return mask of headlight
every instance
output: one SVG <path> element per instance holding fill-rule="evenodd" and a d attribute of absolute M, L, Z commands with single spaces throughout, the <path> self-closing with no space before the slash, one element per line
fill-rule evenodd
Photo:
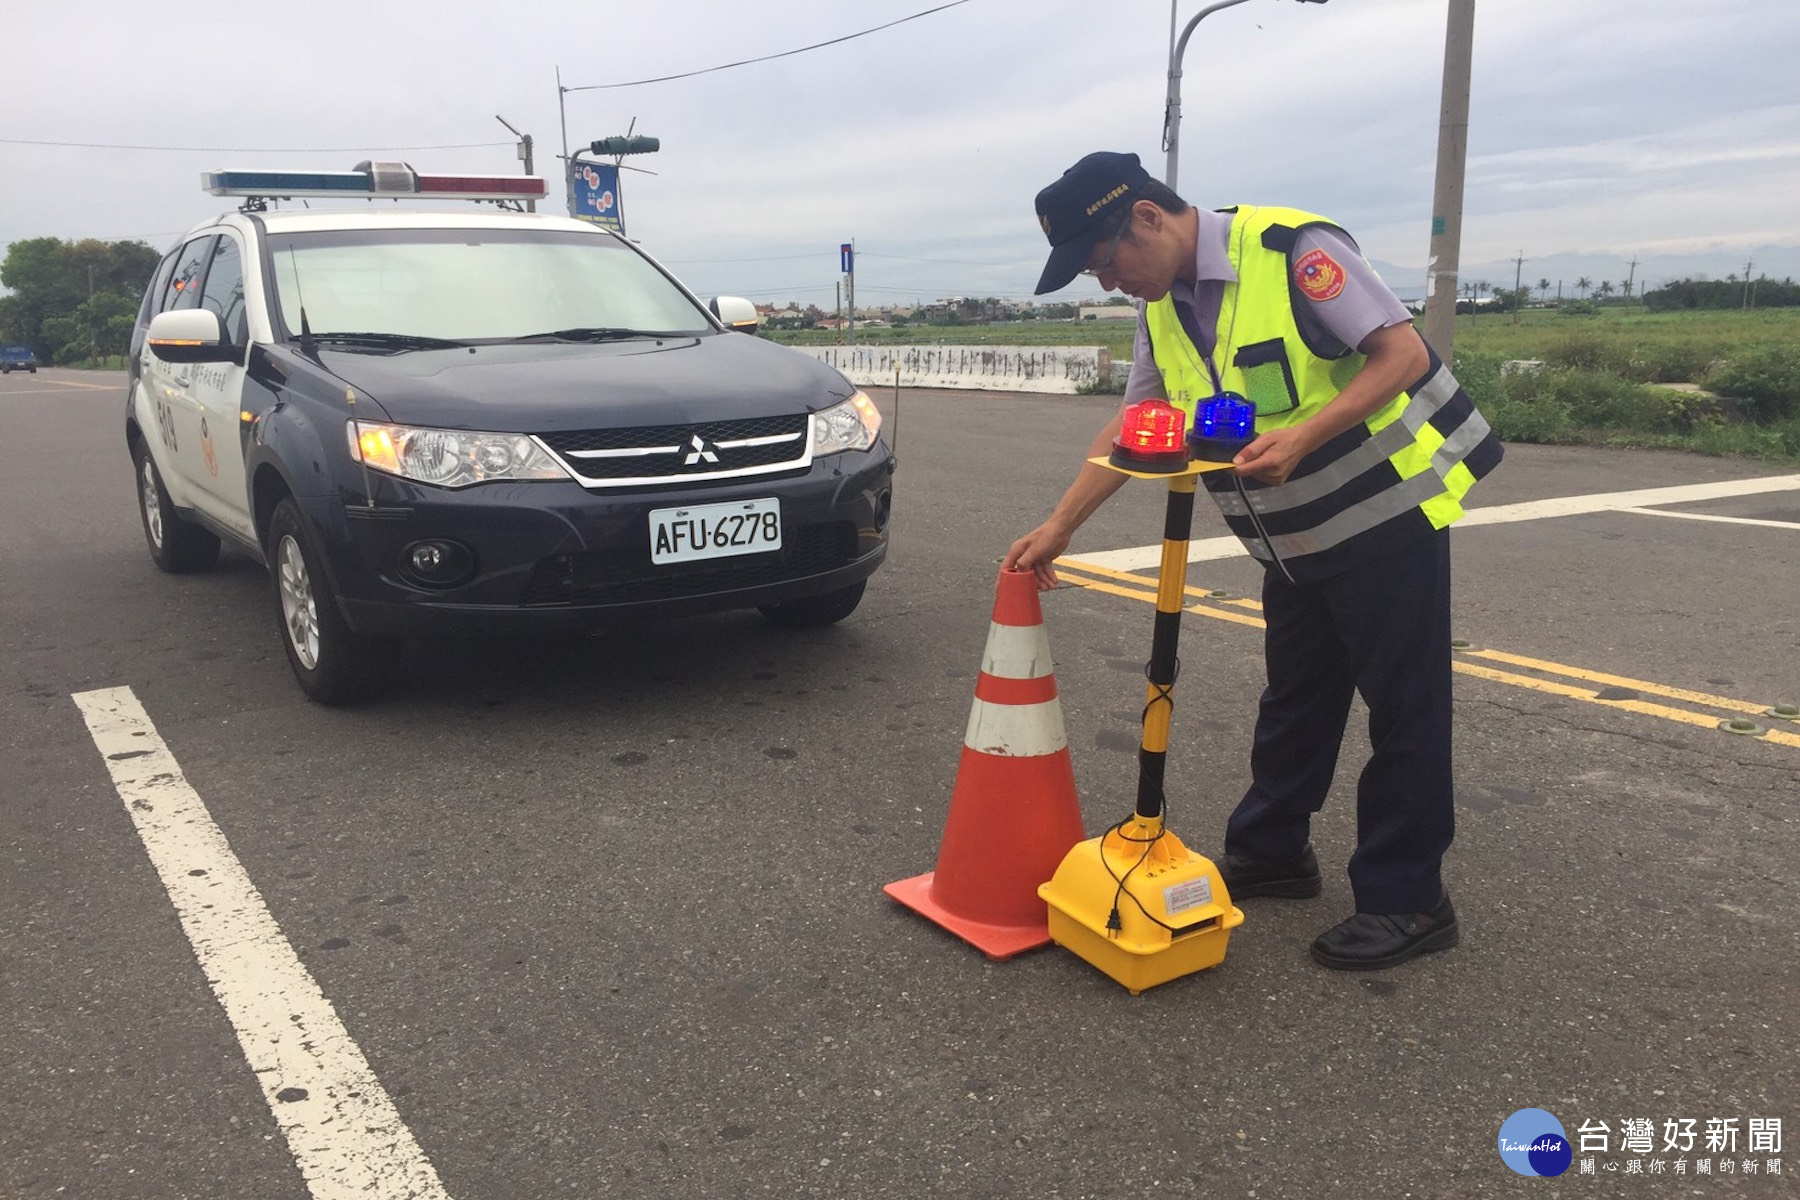
<path fill-rule="evenodd" d="M 815 413 L 812 417 L 813 455 L 820 456 L 852 450 L 866 450 L 873 445 L 881 425 L 881 416 L 864 392 L 858 390 L 846 401 Z"/>
<path fill-rule="evenodd" d="M 376 470 L 449 489 L 495 480 L 548 480 L 569 478 L 563 468 L 531 438 L 517 434 L 422 428 L 377 422 L 351 421 L 347 427 L 352 457 Z"/>

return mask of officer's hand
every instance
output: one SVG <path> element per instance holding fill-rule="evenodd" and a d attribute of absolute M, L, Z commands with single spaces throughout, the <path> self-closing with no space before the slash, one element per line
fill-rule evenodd
<path fill-rule="evenodd" d="M 1071 536 L 1047 524 L 1035 529 L 1013 543 L 1002 560 L 1004 570 L 1031 570 L 1036 574 L 1037 587 L 1041 592 L 1057 587 L 1058 579 L 1052 563 L 1068 548 Z"/>
<path fill-rule="evenodd" d="M 1295 426 L 1262 433 L 1235 456 L 1233 462 L 1239 475 L 1251 477 L 1272 486 L 1282 484 L 1312 448 L 1311 441 L 1303 426 Z"/>

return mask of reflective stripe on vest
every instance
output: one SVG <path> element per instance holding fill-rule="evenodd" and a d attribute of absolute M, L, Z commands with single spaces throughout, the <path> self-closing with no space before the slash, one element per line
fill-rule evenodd
<path fill-rule="evenodd" d="M 1422 379 L 1353 429 L 1307 456 L 1285 484 L 1270 487 L 1222 473 L 1203 477 L 1207 489 L 1251 554 L 1268 563 L 1278 557 L 1296 579 L 1322 576 L 1342 567 L 1328 551 L 1358 552 L 1344 544 L 1365 533 L 1372 548 L 1449 525 L 1462 516 L 1461 497 L 1500 458 L 1501 446 L 1447 368 L 1433 355 Z M 1222 387 L 1258 401 L 1257 432 L 1296 425 L 1323 409 L 1367 360 L 1352 350 L 1329 358 L 1308 345 L 1294 317 L 1288 252 L 1296 229 L 1330 223 L 1299 210 L 1245 207 L 1236 210 L 1229 236 L 1229 253 L 1240 282 L 1226 284 L 1215 329 L 1214 367 Z M 1144 320 L 1168 399 L 1191 416 L 1196 403 L 1213 392 L 1212 375 L 1176 314 L 1172 297 L 1146 305 Z M 1280 409 L 1282 389 L 1290 394 L 1291 407 Z M 1263 370 L 1253 388 L 1248 372 Z"/>

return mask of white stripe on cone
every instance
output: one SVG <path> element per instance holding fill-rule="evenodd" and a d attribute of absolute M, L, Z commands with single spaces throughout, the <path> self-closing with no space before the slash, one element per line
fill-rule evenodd
<path fill-rule="evenodd" d="M 1059 701 L 1055 699 L 1034 704 L 999 704 L 977 698 L 973 703 L 965 736 L 965 746 L 979 753 L 1010 757 L 1029 757 L 1053 754 L 1067 749 L 1067 740 Z"/>
<path fill-rule="evenodd" d="M 991 624 L 981 670 L 992 676 L 1011 679 L 1029 679 L 1052 675 L 1053 668 L 1046 628 L 1041 624 L 1026 626 L 1004 625 L 996 622 Z"/>

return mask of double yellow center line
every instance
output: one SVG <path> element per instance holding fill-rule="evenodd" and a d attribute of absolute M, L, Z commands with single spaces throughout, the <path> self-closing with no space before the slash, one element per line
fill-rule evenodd
<path fill-rule="evenodd" d="M 1452 669 L 1462 674 L 1632 713 L 1656 717 L 1702 728 L 1717 729 L 1727 720 L 1748 720 L 1767 728 L 1758 739 L 1800 749 L 1800 723 L 1790 723 L 1766 715 L 1771 706 L 1570 666 L 1492 649 L 1469 648 L 1458 650 Z M 1077 558 L 1062 558 L 1054 563 L 1062 580 L 1075 586 L 1154 604 L 1156 597 L 1154 578 L 1090 564 Z M 1259 601 L 1231 598 L 1208 589 L 1190 586 L 1184 592 L 1194 599 L 1182 611 L 1255 628 L 1265 628 Z M 1654 701 L 1658 698 L 1694 707 L 1682 708 Z M 1520 670 L 1504 670 L 1486 663 L 1497 663 Z M 1609 689 L 1633 694 L 1608 696 Z"/>

